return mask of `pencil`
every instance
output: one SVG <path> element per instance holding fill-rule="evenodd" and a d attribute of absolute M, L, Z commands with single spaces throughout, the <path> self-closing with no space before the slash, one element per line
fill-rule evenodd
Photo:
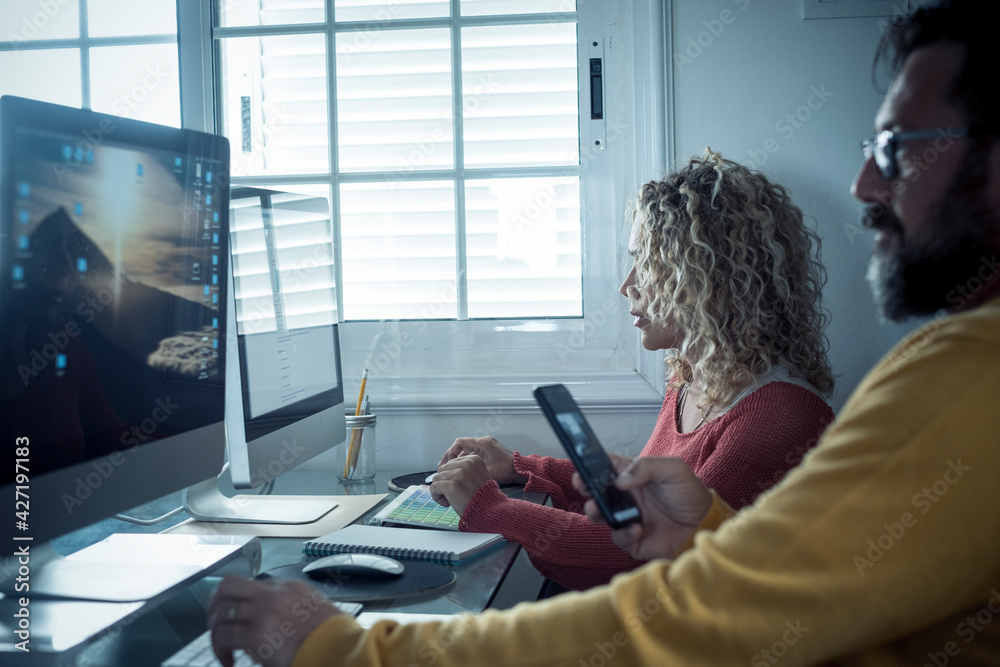
<path fill-rule="evenodd" d="M 353 429 L 352 440 L 357 437 L 357 445 L 350 460 L 350 468 L 349 473 L 352 478 L 363 446 L 364 430 L 364 426 Z M 365 416 L 369 414 L 369 402 L 368 395 L 365 395 L 359 415 Z"/>
<path fill-rule="evenodd" d="M 361 430 L 356 428 L 352 430 L 352 435 L 345 463 L 343 474 L 343 478 L 348 478 L 350 474 L 350 470 L 357 458 L 355 451 Z M 361 412 L 368 372 L 367 366 L 363 372 L 355 413 L 355 416 L 359 416 Z"/>

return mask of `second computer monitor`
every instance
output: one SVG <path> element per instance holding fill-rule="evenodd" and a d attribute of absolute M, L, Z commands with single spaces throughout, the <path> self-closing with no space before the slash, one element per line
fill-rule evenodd
<path fill-rule="evenodd" d="M 326 198 L 258 188 L 242 187 L 231 189 L 229 297 L 227 303 L 226 427 L 229 462 L 220 477 L 186 489 L 183 502 L 190 515 L 202 520 L 255 523 L 305 523 L 315 520 L 335 507 L 336 502 L 327 498 L 304 498 L 292 495 L 225 495 L 229 480 L 236 489 L 257 488 L 345 441 L 345 412 L 338 331 L 338 314 L 330 212 Z"/>
<path fill-rule="evenodd" d="M 338 315 L 330 214 L 326 198 L 258 188 L 233 188 L 231 195 L 231 249 L 233 280 L 229 350 L 232 355 L 227 374 L 227 426 L 231 472 L 236 488 L 255 488 L 344 441 L 345 437 L 345 412 L 338 332 Z"/>

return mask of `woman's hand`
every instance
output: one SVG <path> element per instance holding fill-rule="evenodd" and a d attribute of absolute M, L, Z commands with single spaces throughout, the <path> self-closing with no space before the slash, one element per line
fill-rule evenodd
<path fill-rule="evenodd" d="M 490 478 L 496 481 L 501 485 L 514 484 L 523 484 L 528 481 L 527 477 L 518 473 L 515 469 L 513 463 L 513 452 L 491 437 L 460 438 L 446 451 L 438 465 L 439 469 L 446 463 L 459 457 L 474 454 L 481 458 L 485 464 Z"/>
<path fill-rule="evenodd" d="M 434 500 L 444 506 L 452 506 L 459 515 L 463 515 L 468 503 L 482 485 L 488 483 L 491 479 L 487 466 L 481 457 L 475 454 L 467 454 L 450 460 L 439 467 L 430 487 L 430 492 Z"/>

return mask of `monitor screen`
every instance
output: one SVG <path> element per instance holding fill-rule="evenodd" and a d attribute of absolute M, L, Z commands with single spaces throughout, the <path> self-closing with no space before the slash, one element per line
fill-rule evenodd
<path fill-rule="evenodd" d="M 43 540 L 163 495 L 216 473 L 222 467 L 228 255 L 228 143 L 224 138 L 7 96 L 0 100 L 0 432 L 8 458 L 0 464 L 0 493 L 11 498 L 19 491 L 30 497 L 31 519 L 23 533 Z"/>
<path fill-rule="evenodd" d="M 345 440 L 344 403 L 338 332 L 338 314 L 330 212 L 326 198 L 266 189 L 244 187 L 231 190 L 231 247 L 233 278 L 232 303 L 236 337 L 230 340 L 230 353 L 239 359 L 231 367 L 227 421 L 232 479 L 238 488 L 256 487 Z"/>

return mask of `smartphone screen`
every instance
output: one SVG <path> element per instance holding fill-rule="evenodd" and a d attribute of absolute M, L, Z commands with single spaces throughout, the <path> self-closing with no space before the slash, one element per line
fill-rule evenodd
<path fill-rule="evenodd" d="M 630 494 L 621 491 L 613 485 L 616 474 L 608 457 L 575 401 L 563 385 L 551 385 L 535 388 L 535 397 L 577 469 L 583 478 L 605 519 L 612 527 L 619 528 L 639 520 L 640 513 Z"/>

